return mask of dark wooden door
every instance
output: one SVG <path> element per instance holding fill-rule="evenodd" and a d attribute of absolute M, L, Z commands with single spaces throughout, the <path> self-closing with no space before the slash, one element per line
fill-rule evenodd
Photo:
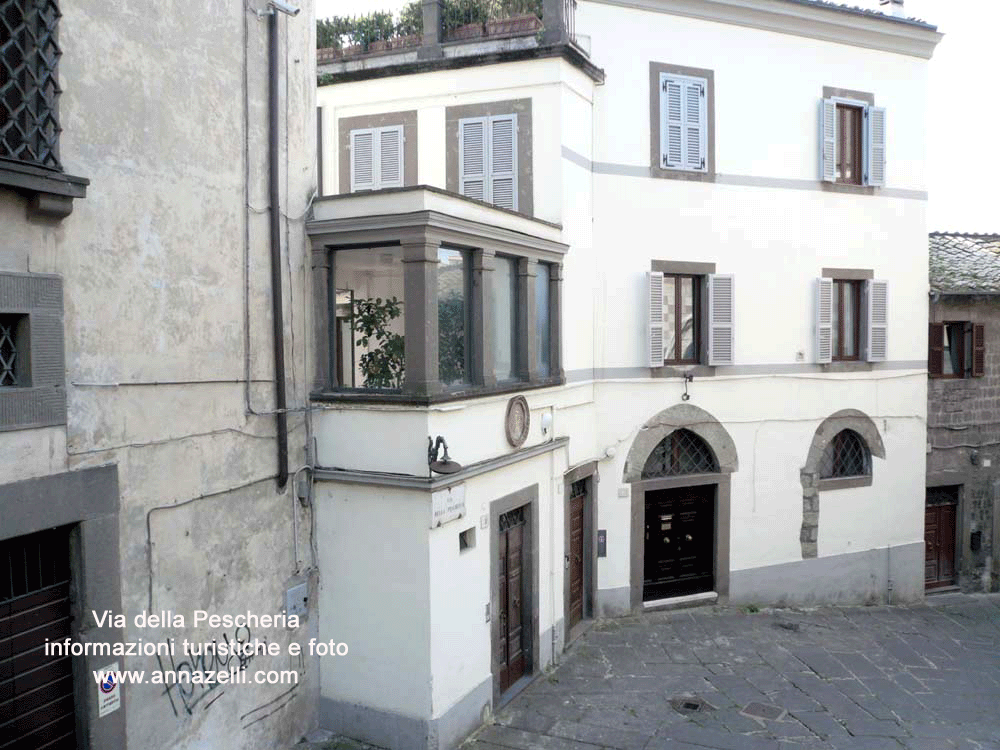
<path fill-rule="evenodd" d="M 56 529 L 0 542 L 0 749 L 45 748 L 49 750 L 72 750 L 76 748 L 74 689 L 71 657 L 45 656 L 45 641 L 61 641 L 71 636 L 69 541 L 67 529 Z"/>
<path fill-rule="evenodd" d="M 569 545 L 568 549 L 569 577 L 569 593 L 568 622 L 570 629 L 583 619 L 584 581 L 584 509 L 586 494 L 586 479 L 575 482 L 571 485 L 569 505 Z"/>
<path fill-rule="evenodd" d="M 714 505 L 714 485 L 698 487 L 646 492 L 643 601 L 649 601 L 669 597 L 711 591 L 714 586 L 714 542 L 715 538 Z"/>
<path fill-rule="evenodd" d="M 527 586 L 528 578 L 525 574 L 525 534 L 527 518 L 526 507 L 521 507 L 500 516 L 498 553 L 499 557 L 498 603 L 499 627 L 497 647 L 499 670 L 499 687 L 501 692 L 505 691 L 525 674 L 527 657 L 525 645 L 526 632 L 524 622 L 526 604 L 529 600 Z"/>
<path fill-rule="evenodd" d="M 925 512 L 925 588 L 932 589 L 955 584 L 955 551 L 957 508 L 957 488 L 934 488 L 928 491 Z"/>

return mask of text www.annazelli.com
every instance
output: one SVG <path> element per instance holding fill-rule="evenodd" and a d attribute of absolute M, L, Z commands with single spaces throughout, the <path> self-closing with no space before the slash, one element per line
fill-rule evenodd
<path fill-rule="evenodd" d="M 155 671 L 150 674 L 149 684 L 177 684 L 256 684 L 261 685 L 298 684 L 299 673 L 294 670 L 259 670 L 252 673 L 248 670 L 237 669 L 232 670 L 206 671 Z M 98 685 L 106 684 L 109 677 L 113 679 L 113 685 L 142 684 L 147 682 L 145 671 L 93 671 L 93 677 Z"/>

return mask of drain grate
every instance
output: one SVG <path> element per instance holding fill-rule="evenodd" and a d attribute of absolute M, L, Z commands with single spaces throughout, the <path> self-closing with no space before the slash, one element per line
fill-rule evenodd
<path fill-rule="evenodd" d="M 778 706 L 756 702 L 751 702 L 739 712 L 743 715 L 755 719 L 764 719 L 778 721 L 785 715 L 786 711 Z"/>
<path fill-rule="evenodd" d="M 697 697 L 680 696 L 671 699 L 670 703 L 674 710 L 684 714 L 697 713 L 713 710 L 715 708 L 701 698 Z"/>

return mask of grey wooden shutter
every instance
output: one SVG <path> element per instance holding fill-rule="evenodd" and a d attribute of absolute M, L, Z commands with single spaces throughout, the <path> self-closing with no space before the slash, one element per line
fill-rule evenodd
<path fill-rule="evenodd" d="M 352 130 L 350 136 L 351 182 L 351 192 L 375 189 L 376 181 L 376 131 L 372 129 Z"/>
<path fill-rule="evenodd" d="M 685 81 L 684 88 L 684 126 L 685 166 L 689 169 L 695 171 L 707 171 L 707 123 L 705 98 L 707 86 L 703 79 Z"/>
<path fill-rule="evenodd" d="M 668 77 L 662 75 L 661 80 L 661 165 L 667 168 L 681 168 L 683 164 L 683 122 L 682 113 L 683 85 L 679 80 Z"/>
<path fill-rule="evenodd" d="M 492 116 L 489 122 L 490 137 L 489 162 L 489 201 L 497 206 L 517 211 L 517 122 L 516 115 Z"/>
<path fill-rule="evenodd" d="M 474 199 L 485 201 L 489 199 L 487 176 L 487 138 L 488 118 L 470 118 L 459 121 L 459 173 L 461 194 Z"/>
<path fill-rule="evenodd" d="M 866 184 L 880 187 L 885 185 L 886 137 L 886 115 L 885 108 L 877 107 L 866 107 L 866 122 L 867 120 L 865 151 L 865 164 Z"/>
<path fill-rule="evenodd" d="M 870 362 L 876 362 L 887 361 L 887 329 L 888 317 L 887 282 L 883 280 L 867 280 L 866 285 L 867 315 L 866 359 Z"/>
<path fill-rule="evenodd" d="M 663 74 L 661 78 L 661 95 L 660 99 L 661 117 L 661 166 L 665 168 L 707 172 L 707 79 Z"/>
<path fill-rule="evenodd" d="M 650 367 L 661 367 L 664 363 L 664 322 L 663 299 L 664 275 L 658 272 L 649 272 L 647 276 L 648 322 L 648 363 Z"/>
<path fill-rule="evenodd" d="M 832 359 L 832 320 L 833 298 L 833 280 L 819 277 L 816 281 L 816 302 L 815 323 L 816 345 L 816 363 L 830 363 Z"/>
<path fill-rule="evenodd" d="M 820 103 L 820 172 L 822 181 L 831 182 L 836 182 L 837 136 L 837 121 L 836 104 L 833 99 L 823 99 Z"/>
<path fill-rule="evenodd" d="M 722 275 L 714 274 L 708 276 L 708 316 L 709 320 L 708 341 L 708 365 L 731 365 L 734 361 L 734 324 L 735 308 L 733 275 Z"/>
<path fill-rule="evenodd" d="M 402 126 L 379 128 L 378 132 L 379 152 L 376 188 L 402 187 L 404 183 L 403 166 L 403 147 L 404 135 Z"/>

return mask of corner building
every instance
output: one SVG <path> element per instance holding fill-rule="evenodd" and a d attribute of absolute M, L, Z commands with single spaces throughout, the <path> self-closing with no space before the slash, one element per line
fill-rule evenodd
<path fill-rule="evenodd" d="M 917 601 L 923 597 L 926 370 L 927 240 L 924 154 L 927 64 L 941 35 L 924 21 L 793 0 L 655 0 L 546 2 L 540 27 L 463 39 L 441 25 L 439 4 L 424 4 L 424 34 L 418 45 L 363 55 L 319 52 L 322 191 L 307 227 L 313 250 L 317 357 L 313 401 L 326 407 L 316 421 L 320 631 L 351 644 L 351 659 L 321 664 L 320 725 L 395 748 L 450 748 L 554 660 L 590 620 L 695 601 L 795 604 Z M 366 321 L 375 325 L 365 343 L 357 333 Z"/>

